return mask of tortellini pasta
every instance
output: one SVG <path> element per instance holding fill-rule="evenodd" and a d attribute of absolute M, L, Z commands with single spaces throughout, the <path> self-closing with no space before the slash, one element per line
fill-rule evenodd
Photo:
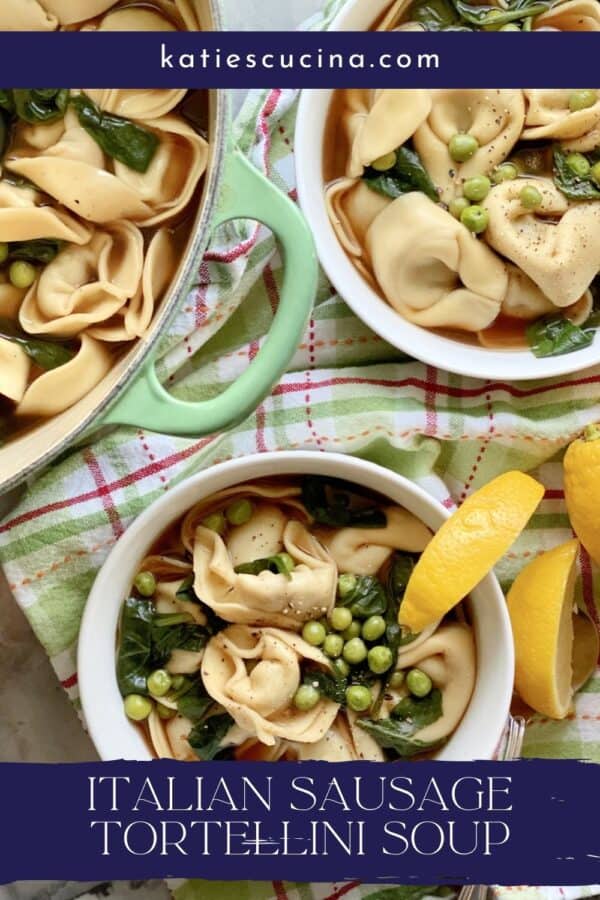
<path fill-rule="evenodd" d="M 430 677 L 441 693 L 443 713 L 435 722 L 426 726 L 415 733 L 415 740 L 434 744 L 452 734 L 465 712 L 474 689 L 476 673 L 476 654 L 471 630 L 460 623 L 451 623 L 440 626 L 434 634 L 413 648 L 409 646 L 403 653 L 401 660 L 403 666 L 416 666 Z M 406 696 L 405 688 L 401 693 L 390 691 L 383 703 L 384 710 L 390 711 L 402 695 Z"/>
<path fill-rule="evenodd" d="M 479 174 L 488 175 L 511 151 L 521 135 L 525 114 L 525 105 L 523 93 L 517 90 L 436 90 L 432 93 L 431 110 L 426 120 L 413 133 L 414 145 L 435 185 L 439 190 L 441 200 L 449 202 L 467 178 Z M 477 149 L 465 162 L 457 162 L 450 156 L 449 145 L 452 136 L 458 133 L 471 135 L 476 140 Z"/>
<path fill-rule="evenodd" d="M 560 308 L 570 306 L 577 302 L 585 292 L 600 268 L 600 203 L 587 203 L 572 205 L 551 181 L 519 179 L 499 185 L 492 190 L 485 202 L 489 215 L 489 224 L 486 235 L 489 245 L 517 265 L 535 282 L 554 305 Z M 540 191 L 541 202 L 535 211 L 524 209 L 520 201 L 520 193 L 527 184 Z"/>
<path fill-rule="evenodd" d="M 145 336 L 174 277 L 191 223 L 191 211 L 208 162 L 208 143 L 183 115 L 188 92 L 180 90 L 8 91 L 14 107 L 10 124 L 10 141 L 3 155 L 0 188 L 0 319 L 11 320 L 0 329 L 0 339 L 9 344 L 0 355 L 0 398 L 9 403 L 8 433 L 18 431 L 22 419 L 56 415 L 81 399 L 105 377 L 124 346 Z M 47 6 L 55 16 L 65 16 L 74 5 L 58 1 Z M 193 97 L 194 109 L 202 107 L 201 98 Z"/>
<path fill-rule="evenodd" d="M 208 643 L 202 664 L 202 677 L 208 693 L 228 711 L 241 729 L 256 736 L 263 744 L 272 745 L 277 737 L 304 743 L 316 742 L 323 737 L 337 715 L 339 705 L 324 697 L 309 711 L 293 710 L 292 701 L 301 681 L 300 661 L 311 661 L 327 669 L 329 665 L 327 658 L 322 652 L 290 632 L 275 628 L 252 629 L 247 626 L 234 625 L 222 631 Z"/>
<path fill-rule="evenodd" d="M 336 585 L 336 567 L 330 556 L 300 522 L 292 521 L 285 523 L 275 520 L 277 533 L 273 535 L 278 547 L 288 553 L 296 564 L 291 574 L 273 572 L 267 569 L 255 574 L 236 573 L 232 556 L 226 544 L 218 534 L 201 526 L 197 529 L 194 550 L 195 591 L 219 615 L 229 621 L 257 625 L 268 623 L 282 627 L 299 628 L 302 622 L 328 614 L 334 602 Z M 257 507 L 256 516 L 258 528 L 269 528 L 273 525 L 274 510 L 266 505 Z M 272 557 L 275 548 L 262 546 L 256 547 L 256 552 Z M 239 559 L 238 565 L 251 561 L 245 552 Z"/>
<path fill-rule="evenodd" d="M 317 536 L 324 545 L 335 562 L 340 573 L 353 573 L 359 575 L 375 575 L 396 549 L 412 553 L 419 553 L 424 550 L 431 537 L 429 529 L 416 517 L 400 507 L 391 506 L 384 509 L 386 524 L 383 528 L 363 527 L 349 527 L 337 529 L 321 528 L 316 531 Z"/>
<path fill-rule="evenodd" d="M 475 241 L 465 228 L 447 212 L 423 195 L 410 193 L 398 198 L 374 221 L 366 235 L 366 246 L 371 258 L 375 276 L 389 303 L 411 322 L 429 327 L 448 327 L 474 331 L 488 327 L 498 316 L 502 300 L 507 288 L 507 275 L 504 265 L 485 244 Z"/>
<path fill-rule="evenodd" d="M 590 343 L 590 332 L 580 333 L 594 309 L 593 281 L 600 270 L 599 240 L 600 192 L 600 90 L 440 90 L 424 91 L 342 91 L 332 104 L 332 149 L 325 148 L 325 205 L 337 239 L 366 283 L 408 322 L 456 338 L 468 334 L 486 348 L 509 349 L 531 346 L 537 354 L 567 353 Z M 579 340 L 543 340 L 547 323 L 555 335 L 570 330 Z M 392 13 L 392 21 L 403 7 L 400 2 Z"/>
<path fill-rule="evenodd" d="M 0 30 L 11 31 L 23 30 L 36 31 L 49 31 L 61 29 L 148 31 L 201 30 L 200 0 L 148 0 L 142 4 L 131 0 L 4 0 L 0 6 Z"/>
<path fill-rule="evenodd" d="M 472 631 L 463 608 L 415 635 L 397 625 L 400 605 L 415 562 L 432 537 L 429 530 L 416 516 L 389 500 L 348 483 L 319 476 L 266 478 L 229 487 L 201 499 L 163 534 L 141 565 L 121 620 L 116 671 L 126 714 L 139 724 L 157 757 L 183 760 L 225 758 L 247 761 L 269 760 L 386 761 L 436 752 L 458 727 L 474 688 L 476 654 Z M 427 729 L 412 718 L 417 708 L 426 712 Z M 421 679 L 415 695 L 414 678 Z"/>
<path fill-rule="evenodd" d="M 527 104 L 527 113 L 522 137 L 527 140 L 553 139 L 567 142 L 572 149 L 591 150 L 600 143 L 600 98 L 590 105 L 582 109 L 571 109 L 572 90 L 564 90 L 536 89 L 523 91 Z"/>

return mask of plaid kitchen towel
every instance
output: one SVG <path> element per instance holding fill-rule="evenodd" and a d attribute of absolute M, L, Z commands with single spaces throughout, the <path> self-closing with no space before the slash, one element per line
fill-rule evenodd
<path fill-rule="evenodd" d="M 545 499 L 526 531 L 497 569 L 505 588 L 527 560 L 572 536 L 563 500 L 561 454 L 586 423 L 600 419 L 600 367 L 551 382 L 517 384 L 471 380 L 408 359 L 360 323 L 321 274 L 314 314 L 286 375 L 256 412 L 232 432 L 194 441 L 122 427 L 65 456 L 30 485 L 21 501 L 0 526 L 0 560 L 16 599 L 45 648 L 62 683 L 75 705 L 78 701 L 75 661 L 78 629 L 89 588 L 108 553 L 133 519 L 172 485 L 214 463 L 252 453 L 284 449 L 314 449 L 356 454 L 414 478 L 434 474 L 444 479 L 446 505 L 458 502 L 498 473 L 514 468 L 532 472 L 546 487 Z M 181 311 L 163 343 L 158 372 L 177 396 L 190 400 L 213 396 L 245 369 L 268 329 L 278 297 L 282 268 L 272 236 L 260 227 L 247 223 L 226 226 L 215 235 Z M 234 127 L 236 139 L 254 164 L 294 199 L 293 138 L 297 94 L 291 91 L 271 90 L 251 93 Z M 600 670 L 577 697 L 574 713 L 563 723 L 536 716 L 528 727 L 525 752 L 532 756 L 583 757 L 600 763 Z M 227 900 L 331 900 L 335 898 L 401 900 L 405 896 L 362 885 L 217 885 L 188 883 L 178 889 L 177 900 Z M 580 559 L 579 596 L 599 626 L 594 587 L 600 577 L 584 552 Z M 336 0 L 309 27 L 322 28 L 341 4 Z"/>

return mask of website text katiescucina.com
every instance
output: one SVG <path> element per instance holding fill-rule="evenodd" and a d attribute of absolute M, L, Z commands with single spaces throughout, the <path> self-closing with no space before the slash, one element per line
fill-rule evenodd
<path fill-rule="evenodd" d="M 431 52 L 391 52 L 387 51 L 357 52 L 333 51 L 318 47 L 308 50 L 273 50 L 266 52 L 245 51 L 233 52 L 218 47 L 198 49 L 192 52 L 173 52 L 167 43 L 162 42 L 161 47 L 160 66 L 161 70 L 191 70 L 223 72 L 263 72 L 271 74 L 275 72 L 323 72 L 376 71 L 385 72 L 415 69 L 440 69 L 440 54 Z"/>

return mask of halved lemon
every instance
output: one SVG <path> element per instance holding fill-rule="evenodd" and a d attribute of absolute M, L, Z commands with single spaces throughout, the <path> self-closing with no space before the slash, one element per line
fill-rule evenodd
<path fill-rule="evenodd" d="M 416 634 L 437 621 L 469 594 L 508 550 L 525 527 L 544 494 L 544 487 L 529 476 L 519 471 L 511 471 L 496 478 L 472 494 L 435 534 L 421 555 L 411 575 L 399 613 L 399 623 Z"/>
<path fill-rule="evenodd" d="M 592 624 L 583 613 L 575 616 L 574 593 L 577 555 L 579 550 L 579 541 L 574 539 L 540 555 L 521 570 L 508 595 L 507 602 L 514 635 L 516 660 L 515 687 L 522 699 L 535 710 L 549 718 L 562 719 L 568 714 L 575 689 L 586 681 L 594 667 L 598 654 L 598 633 Z"/>
<path fill-rule="evenodd" d="M 600 425 L 591 425 L 586 428 L 582 437 L 571 443 L 564 457 L 564 477 L 565 499 L 571 523 L 576 534 L 596 564 L 600 565 L 600 518 L 599 514 L 600 504 Z"/>

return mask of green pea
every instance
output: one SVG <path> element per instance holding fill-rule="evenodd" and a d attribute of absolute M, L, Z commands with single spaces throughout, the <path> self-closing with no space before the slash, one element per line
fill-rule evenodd
<path fill-rule="evenodd" d="M 174 717 L 177 713 L 177 711 L 166 706 L 158 702 L 156 707 L 159 717 L 163 720 L 168 720 Z"/>
<path fill-rule="evenodd" d="M 397 157 L 395 152 L 391 151 L 375 160 L 371 163 L 371 168 L 375 169 L 376 171 L 383 172 L 390 170 L 396 163 Z"/>
<path fill-rule="evenodd" d="M 156 581 L 155 577 L 151 572 L 145 571 L 139 572 L 134 580 L 134 585 L 138 592 L 144 597 L 149 597 L 153 596 L 156 590 Z"/>
<path fill-rule="evenodd" d="M 596 184 L 600 185 L 600 162 L 596 162 L 592 167 L 590 171 L 590 176 Z"/>
<path fill-rule="evenodd" d="M 167 671 L 163 669 L 159 669 L 150 674 L 147 680 L 147 686 L 150 693 L 155 696 L 160 697 L 164 696 L 168 693 L 172 686 L 171 678 Z"/>
<path fill-rule="evenodd" d="M 378 640 L 386 631 L 386 623 L 382 616 L 378 615 L 374 615 L 367 618 L 362 627 L 362 636 L 365 640 L 370 642 Z"/>
<path fill-rule="evenodd" d="M 388 683 L 390 688 L 395 690 L 400 688 L 404 683 L 405 678 L 405 674 L 403 670 L 396 670 L 391 676 Z"/>
<path fill-rule="evenodd" d="M 348 628 L 342 632 L 342 636 L 344 640 L 349 641 L 355 638 L 360 636 L 361 632 L 361 627 L 360 623 L 356 621 L 352 621 Z"/>
<path fill-rule="evenodd" d="M 470 206 L 470 202 L 464 197 L 459 197 L 450 201 L 449 206 L 449 211 L 452 216 L 457 219 L 460 219 L 462 212 Z"/>
<path fill-rule="evenodd" d="M 334 660 L 332 664 L 335 671 L 338 676 L 342 678 L 347 678 L 350 673 L 350 667 L 344 659 L 340 657 Z"/>
<path fill-rule="evenodd" d="M 567 156 L 565 162 L 568 168 L 577 176 L 582 178 L 588 175 L 591 169 L 591 165 L 584 155 L 580 153 L 572 153 Z"/>
<path fill-rule="evenodd" d="M 497 167 L 492 174 L 491 179 L 494 184 L 498 184 L 509 180 L 513 180 L 518 177 L 519 172 L 517 167 L 514 163 L 506 162 Z"/>
<path fill-rule="evenodd" d="M 465 162 L 473 156 L 479 147 L 477 139 L 470 134 L 458 133 L 451 137 L 448 145 L 449 153 L 452 159 L 457 162 Z"/>
<path fill-rule="evenodd" d="M 7 259 L 9 254 L 9 247 L 8 243 L 0 243 L 0 264 L 4 263 Z"/>
<path fill-rule="evenodd" d="M 344 631 L 352 624 L 352 614 L 348 608 L 342 607 L 335 607 L 332 611 L 330 617 L 331 624 L 334 630 L 339 631 Z"/>
<path fill-rule="evenodd" d="M 124 710 L 127 717 L 134 721 L 140 722 L 148 718 L 153 708 L 153 704 L 150 699 L 141 695 L 131 694 L 126 697 L 124 701 Z"/>
<path fill-rule="evenodd" d="M 216 512 L 203 519 L 201 524 L 206 528 L 220 535 L 224 534 L 227 525 L 225 515 L 221 512 Z"/>
<path fill-rule="evenodd" d="M 345 643 L 343 649 L 343 657 L 348 664 L 353 665 L 357 665 L 363 662 L 367 656 L 367 648 L 363 640 L 358 637 L 354 637 Z"/>
<path fill-rule="evenodd" d="M 34 283 L 37 277 L 37 269 L 31 263 L 21 260 L 17 260 L 10 265 L 9 272 L 9 278 L 14 287 L 21 289 L 27 289 Z"/>
<path fill-rule="evenodd" d="M 589 89 L 575 90 L 570 94 L 569 101 L 569 109 L 573 112 L 579 111 L 593 106 L 597 101 L 597 91 Z"/>
<path fill-rule="evenodd" d="M 175 691 L 179 691 L 184 685 L 186 681 L 185 677 L 182 675 L 177 675 L 172 678 L 172 689 Z"/>
<path fill-rule="evenodd" d="M 348 573 L 339 576 L 338 583 L 338 593 L 342 600 L 347 598 L 356 588 L 358 581 L 355 575 Z"/>
<path fill-rule="evenodd" d="M 522 206 L 527 209 L 535 209 L 539 207 L 543 201 L 542 195 L 538 189 L 531 185 L 527 185 L 520 191 L 519 198 Z"/>
<path fill-rule="evenodd" d="M 308 711 L 314 708 L 318 703 L 320 699 L 320 693 L 317 688 L 308 684 L 304 684 L 299 687 L 295 693 L 293 702 L 297 709 L 304 711 Z"/>
<path fill-rule="evenodd" d="M 353 685 L 347 688 L 345 695 L 347 704 L 349 708 L 356 712 L 364 712 L 372 705 L 372 693 L 368 687 L 360 685 Z"/>
<path fill-rule="evenodd" d="M 225 512 L 227 520 L 230 524 L 235 526 L 244 524 L 249 521 L 253 513 L 253 504 L 247 499 L 241 499 L 231 503 L 227 508 Z"/>
<path fill-rule="evenodd" d="M 431 678 L 424 672 L 417 668 L 410 670 L 406 676 L 406 684 L 410 692 L 417 698 L 422 698 L 426 696 L 431 692 L 433 685 Z"/>
<path fill-rule="evenodd" d="M 468 200 L 478 202 L 485 199 L 491 188 L 491 183 L 489 178 L 484 175 L 477 175 L 464 181 L 463 190 L 464 195 Z"/>
<path fill-rule="evenodd" d="M 381 674 L 387 671 L 391 666 L 393 662 L 393 654 L 390 648 L 384 645 L 377 645 L 369 650 L 367 659 L 369 668 L 374 674 Z"/>
<path fill-rule="evenodd" d="M 503 32 L 510 31 L 521 31 L 520 27 L 515 23 L 507 23 L 498 30 L 501 31 L 505 31 Z"/>
<path fill-rule="evenodd" d="M 325 627 L 319 622 L 314 620 L 305 623 L 302 632 L 303 639 L 312 646 L 320 646 L 325 641 L 326 635 Z"/>
<path fill-rule="evenodd" d="M 295 568 L 295 564 L 293 559 L 291 555 L 286 552 L 283 552 L 276 555 L 276 559 L 279 561 L 280 567 L 280 571 L 288 574 L 292 572 Z"/>
<path fill-rule="evenodd" d="M 344 646 L 344 639 L 338 634 L 331 634 L 327 635 L 323 644 L 323 649 L 326 655 L 333 659 L 341 656 Z"/>
<path fill-rule="evenodd" d="M 480 234 L 487 228 L 489 221 L 489 215 L 486 209 L 478 205 L 473 205 L 463 211 L 460 218 L 461 223 L 470 231 L 476 234 Z"/>

